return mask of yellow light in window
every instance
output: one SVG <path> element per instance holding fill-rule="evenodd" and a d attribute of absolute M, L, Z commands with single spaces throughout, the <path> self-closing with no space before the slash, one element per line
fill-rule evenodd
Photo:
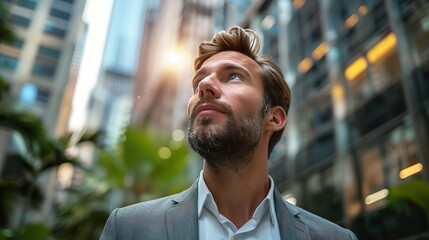
<path fill-rule="evenodd" d="M 341 100 L 344 96 L 344 90 L 342 86 L 337 84 L 332 88 L 332 94 L 335 100 L 338 101 L 336 100 Z"/>
<path fill-rule="evenodd" d="M 305 3 L 305 0 L 295 0 L 293 1 L 293 5 L 296 9 L 300 9 Z"/>
<path fill-rule="evenodd" d="M 323 43 L 320 43 L 318 47 L 315 48 L 312 54 L 313 58 L 317 60 L 321 59 L 327 52 L 329 48 L 328 44 L 325 42 L 321 42 Z"/>
<path fill-rule="evenodd" d="M 354 79 L 365 70 L 367 66 L 367 62 L 366 61 L 363 57 L 360 57 L 357 59 L 351 64 L 347 67 L 345 71 L 345 75 L 348 80 L 352 80 Z"/>
<path fill-rule="evenodd" d="M 396 37 L 393 33 L 389 33 L 388 35 L 381 40 L 368 51 L 367 56 L 368 59 L 370 63 L 374 63 L 376 62 L 388 52 L 393 48 L 395 47 L 397 42 Z"/>
<path fill-rule="evenodd" d="M 399 175 L 401 179 L 404 179 L 409 177 L 421 171 L 422 171 L 423 167 L 421 163 L 417 163 L 400 171 Z"/>
<path fill-rule="evenodd" d="M 313 65 L 313 63 L 311 59 L 309 58 L 305 58 L 299 63 L 298 68 L 301 73 L 304 73 L 308 71 Z"/>
<path fill-rule="evenodd" d="M 358 11 L 361 15 L 365 15 L 368 11 L 368 9 L 365 5 L 361 5 L 358 9 Z"/>
<path fill-rule="evenodd" d="M 365 198 L 365 203 L 368 205 L 372 204 L 383 199 L 387 197 L 389 193 L 389 190 L 387 189 L 383 189 L 379 191 L 369 195 Z"/>
<path fill-rule="evenodd" d="M 345 26 L 348 28 L 352 28 L 359 20 L 356 14 L 352 14 L 349 18 L 347 18 L 345 22 Z"/>

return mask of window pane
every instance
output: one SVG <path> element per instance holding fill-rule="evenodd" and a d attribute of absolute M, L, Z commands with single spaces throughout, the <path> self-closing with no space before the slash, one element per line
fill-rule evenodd
<path fill-rule="evenodd" d="M 30 25 L 30 19 L 17 15 L 13 14 L 12 13 L 11 18 L 12 23 L 13 23 L 20 26 L 27 27 Z"/>
<path fill-rule="evenodd" d="M 15 1 L 16 5 L 26 8 L 33 10 L 34 10 L 36 6 L 36 2 L 31 0 L 17 0 L 19 1 Z"/>
<path fill-rule="evenodd" d="M 303 207 L 316 214 L 326 218 L 332 221 L 339 221 L 343 215 L 342 198 L 340 189 L 333 173 L 334 173 L 333 169 L 334 168 L 330 167 L 322 172 L 312 175 L 305 184 L 304 197 L 304 201 L 305 205 Z"/>
<path fill-rule="evenodd" d="M 39 47 L 38 54 L 49 57 L 54 58 L 59 58 L 60 54 L 60 50 L 51 48 L 46 46 L 42 45 Z"/>
<path fill-rule="evenodd" d="M 0 67 L 2 67 L 10 69 L 15 69 L 17 65 L 18 61 L 18 59 L 14 57 L 1 54 L 0 55 Z"/>
<path fill-rule="evenodd" d="M 51 8 L 50 13 L 50 15 L 64 20 L 69 20 L 70 18 L 70 13 L 57 9 L 53 8 Z"/>
<path fill-rule="evenodd" d="M 369 147 L 365 149 L 361 150 L 359 154 L 362 172 L 362 192 L 364 199 L 368 196 L 381 190 L 385 187 L 384 180 L 383 167 L 381 154 L 380 149 L 376 146 L 372 147 Z M 375 204 L 366 205 L 367 209 L 371 209 Z"/>
<path fill-rule="evenodd" d="M 55 67 L 51 66 L 49 66 L 43 65 L 39 63 L 35 63 L 33 66 L 32 72 L 39 75 L 53 77 L 55 73 Z"/>
<path fill-rule="evenodd" d="M 74 0 L 58 0 L 60 1 L 72 4 L 74 3 Z"/>
<path fill-rule="evenodd" d="M 63 29 L 57 27 L 52 24 L 48 23 L 44 25 L 44 32 L 51 35 L 56 36 L 54 37 L 64 38 L 66 31 Z"/>
<path fill-rule="evenodd" d="M 37 93 L 37 95 L 36 99 L 40 102 L 47 103 L 49 99 L 50 95 L 48 91 L 43 91 L 39 90 Z"/>

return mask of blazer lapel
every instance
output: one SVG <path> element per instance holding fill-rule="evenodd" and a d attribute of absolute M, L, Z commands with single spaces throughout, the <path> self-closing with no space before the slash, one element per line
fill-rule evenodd
<path fill-rule="evenodd" d="M 166 219 L 167 223 L 168 239 L 183 239 L 190 240 L 194 239 L 197 240 L 199 235 L 198 231 L 197 206 L 197 197 L 198 199 L 197 185 L 198 179 L 190 188 L 173 199 L 173 206 L 169 209 L 167 211 Z"/>
<path fill-rule="evenodd" d="M 277 219 L 279 226 L 280 233 L 281 239 L 289 239 L 304 240 L 311 239 L 310 236 L 308 227 L 304 223 L 299 220 L 298 215 L 300 213 L 298 209 L 288 207 L 286 202 L 285 203 L 277 189 L 276 188 L 274 195 L 275 204 Z"/>

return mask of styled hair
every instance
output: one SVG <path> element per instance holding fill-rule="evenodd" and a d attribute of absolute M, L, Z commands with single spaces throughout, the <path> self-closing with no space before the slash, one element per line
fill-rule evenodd
<path fill-rule="evenodd" d="M 234 51 L 239 52 L 253 59 L 261 68 L 261 78 L 263 82 L 264 92 L 264 107 L 267 108 L 277 106 L 279 106 L 283 108 L 287 115 L 288 114 L 291 98 L 291 92 L 289 87 L 287 84 L 280 68 L 270 57 L 263 55 L 259 53 L 261 46 L 261 38 L 256 32 L 250 29 L 244 29 L 235 25 L 226 31 L 221 31 L 215 34 L 211 41 L 205 41 L 200 44 L 199 49 L 199 53 L 194 62 L 194 69 L 198 70 L 206 60 L 218 53 L 225 51 Z M 274 132 L 270 139 L 268 147 L 268 156 L 270 155 L 274 147 L 280 140 L 284 130 L 284 127 L 281 130 Z"/>

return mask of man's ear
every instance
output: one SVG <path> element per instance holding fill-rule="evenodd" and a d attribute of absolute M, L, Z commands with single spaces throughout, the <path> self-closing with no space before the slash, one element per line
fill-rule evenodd
<path fill-rule="evenodd" d="M 284 128 L 287 122 L 287 117 L 286 113 L 283 108 L 279 106 L 274 106 L 276 107 L 271 107 L 268 113 L 267 126 L 267 128 L 273 130 L 274 132 L 280 130 Z"/>

